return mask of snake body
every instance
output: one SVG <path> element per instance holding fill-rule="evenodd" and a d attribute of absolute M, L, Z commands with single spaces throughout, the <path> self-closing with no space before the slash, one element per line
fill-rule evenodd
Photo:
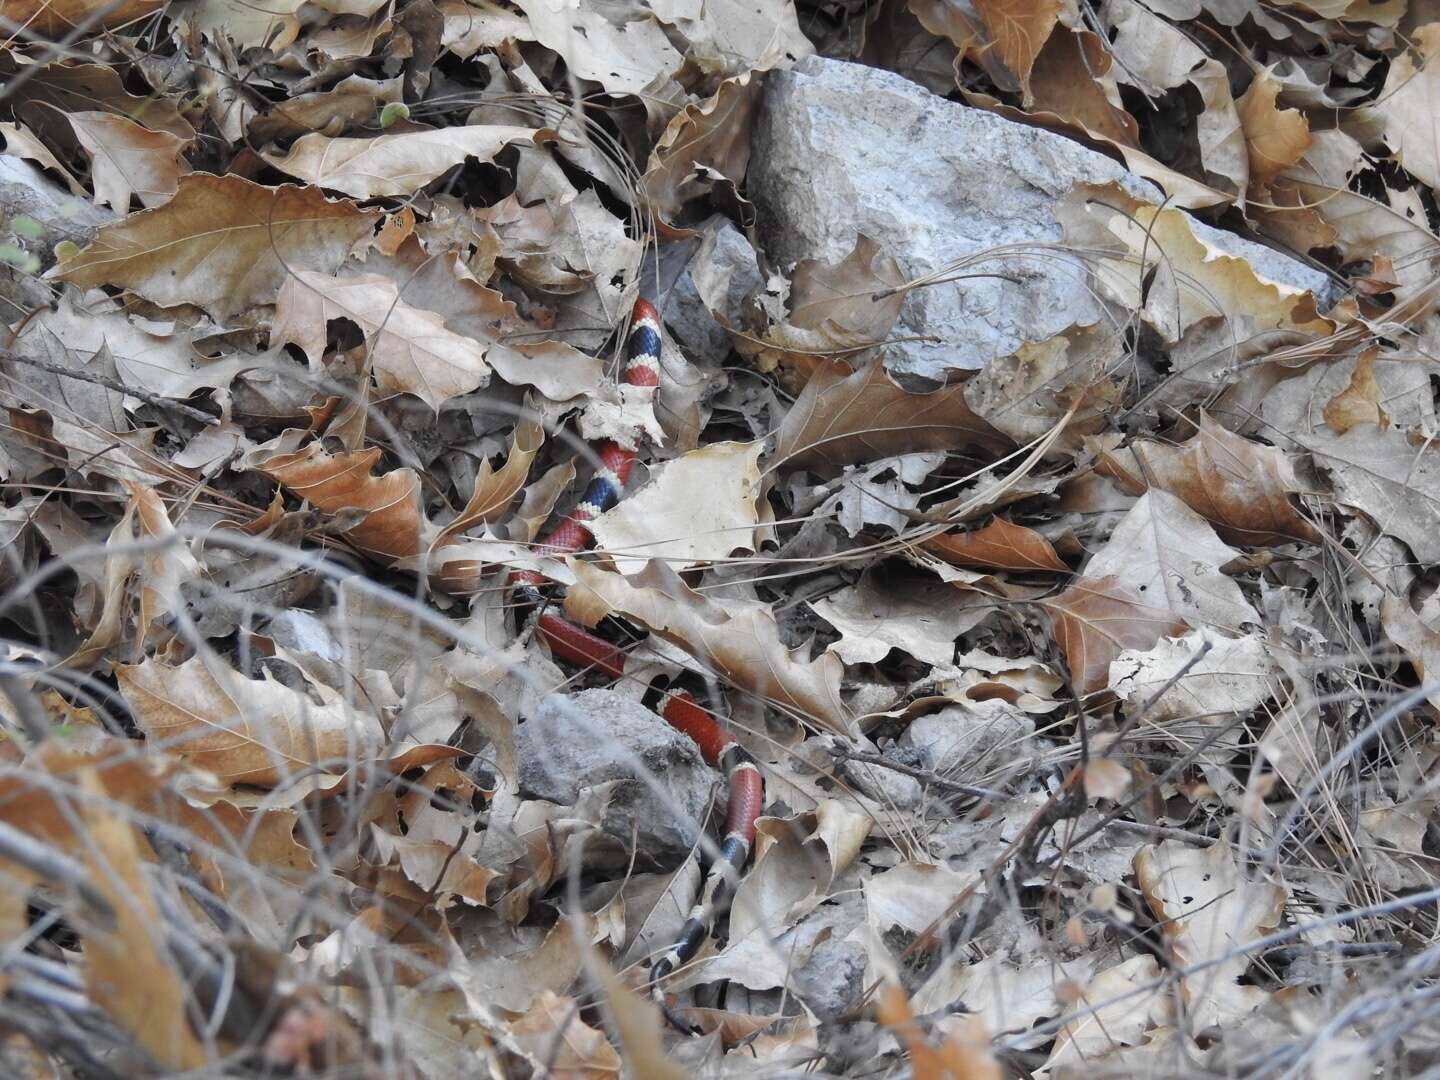
<path fill-rule="evenodd" d="M 651 968 L 649 984 L 658 998 L 663 980 L 695 955 L 729 903 L 754 844 L 757 820 L 765 802 L 763 779 L 753 758 L 688 692 L 666 694 L 659 713 L 671 726 L 694 741 L 708 765 L 720 769 L 727 780 L 728 798 L 724 837 L 696 902 L 670 949 Z M 594 539 L 589 523 L 619 502 L 637 451 L 610 439 L 595 448 L 599 464 L 579 503 L 536 543 L 544 554 L 561 555 L 585 549 Z M 541 591 L 549 583 L 541 573 L 528 570 L 512 572 L 508 581 L 519 597 L 537 610 L 535 629 L 557 657 L 617 679 L 623 675 L 628 657 L 622 649 L 544 607 Z M 625 383 L 639 387 L 658 387 L 660 378 L 661 324 L 657 309 L 643 298 L 635 301 L 626 351 Z"/>

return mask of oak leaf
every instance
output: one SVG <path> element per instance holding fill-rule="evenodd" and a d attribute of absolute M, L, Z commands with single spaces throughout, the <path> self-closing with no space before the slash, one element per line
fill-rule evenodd
<path fill-rule="evenodd" d="M 114 284 L 167 308 L 194 303 L 220 322 L 274 300 L 292 271 L 304 268 L 332 272 L 369 241 L 380 213 L 359 209 L 353 202 L 328 200 L 316 188 L 266 187 L 236 177 L 193 174 L 180 178 L 176 196 L 165 204 L 102 227 L 91 245 L 60 262 L 51 275 L 85 289 Z"/>
<path fill-rule="evenodd" d="M 822 727 L 841 734 L 850 732 L 854 724 L 839 697 L 844 664 L 834 655 L 824 654 L 811 662 L 795 658 L 780 640 L 778 627 L 767 606 L 756 602 L 729 601 L 723 605 L 691 590 L 664 563 L 653 561 L 641 572 L 629 577 L 597 568 L 593 564 L 571 558 L 568 563 L 577 580 L 565 597 L 565 614 L 589 627 L 616 612 L 637 622 L 664 639 L 683 648 L 718 675 Z"/>
<path fill-rule="evenodd" d="M 382 453 L 379 448 L 330 454 L 315 442 L 300 451 L 275 455 L 256 465 L 257 469 L 319 509 L 332 514 L 347 510 L 364 512 L 364 519 L 345 533 L 359 547 L 371 553 L 392 560 L 416 555 L 419 550 L 421 530 L 420 479 L 411 468 L 396 469 L 377 477 L 371 474 Z"/>
<path fill-rule="evenodd" d="M 958 449 L 969 444 L 1001 452 L 1010 448 L 1010 441 L 972 411 L 959 385 L 928 394 L 909 393 L 891 381 L 882 365 L 875 362 L 856 372 L 840 362 L 818 368 L 780 426 L 774 464 L 833 476 L 848 464 L 922 450 Z"/>
<path fill-rule="evenodd" d="M 174 668 L 154 659 L 115 669 L 119 687 L 141 730 L 164 749 L 229 783 L 271 787 L 318 767 L 322 772 L 343 773 L 358 761 L 373 757 L 384 742 L 384 733 L 374 715 L 356 710 L 337 692 L 318 684 L 311 684 L 320 702 L 268 676 L 258 680 L 249 679 L 215 659 L 197 656 Z"/>
<path fill-rule="evenodd" d="M 475 390 L 488 380 L 490 370 L 484 345 L 446 328 L 441 316 L 402 301 L 395 283 L 376 274 L 338 278 L 319 272 L 298 270 L 285 281 L 278 294 L 271 342 L 298 344 L 314 366 L 318 367 L 325 348 L 328 321 L 343 317 L 355 323 L 366 336 L 376 382 L 382 394 L 405 393 L 415 394 L 436 410 L 448 399 Z"/>

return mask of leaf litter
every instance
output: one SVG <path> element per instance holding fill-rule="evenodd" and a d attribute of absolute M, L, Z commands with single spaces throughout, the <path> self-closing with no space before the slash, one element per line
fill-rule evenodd
<path fill-rule="evenodd" d="M 1421 4 L 897 0 L 886 4 L 645 0 L 627 6 L 480 0 L 245 5 L 4 1 L 0 396 L 5 564 L 0 576 L 0 1067 L 13 1076 L 904 1076 L 1426 1076 L 1440 1044 L 1434 1006 L 1440 638 L 1436 238 L 1440 152 L 1431 118 L 1440 29 Z M 990 121 L 1043 129 L 1125 164 L 1126 180 L 1026 178 L 1050 197 L 1056 231 L 913 276 L 904 232 L 854 231 L 810 258 L 768 211 L 761 130 L 783 79 L 819 65 L 885 69 Z M 679 808 L 677 763 L 603 736 L 572 801 L 537 797 L 537 771 L 559 766 L 524 732 L 543 704 L 584 725 L 606 675 L 557 660 L 509 591 L 517 569 L 569 586 L 549 603 L 628 658 L 612 695 L 655 708 L 667 687 L 697 691 L 760 766 L 768 794 L 752 857 L 718 933 L 651 997 L 646 970 L 675 940 L 716 849 L 703 812 L 673 823 L 626 817 L 638 784 Z M 900 361 L 916 296 L 1024 284 L 1030 263 L 1072 259 L 1095 316 L 928 381 Z M 639 450 L 629 496 L 594 523 L 595 549 L 561 562 L 533 542 L 594 474 L 602 438 Z M 640 292 L 662 304 L 661 390 L 637 392 L 616 374 L 626 314 Z M 669 852 L 646 839 L 673 825 L 689 839 Z M 1297 285 L 1276 251 L 1321 272 Z M 812 191 L 838 221 L 845 194 Z"/>

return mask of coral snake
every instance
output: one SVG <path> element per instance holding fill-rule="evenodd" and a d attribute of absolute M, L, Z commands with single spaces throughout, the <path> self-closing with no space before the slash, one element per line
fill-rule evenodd
<path fill-rule="evenodd" d="M 729 788 L 724 838 L 697 900 L 669 951 L 650 968 L 650 987 L 657 998 L 662 998 L 662 981 L 696 954 L 729 902 L 754 843 L 757 820 L 765 802 L 763 779 L 753 758 L 687 691 L 666 694 L 660 712 L 668 724 L 694 741 L 707 763 L 722 770 Z M 549 583 L 540 572 L 517 569 L 508 577 L 511 589 L 534 610 L 535 630 L 557 657 L 619 679 L 624 673 L 627 655 L 622 649 L 553 612 L 543 603 L 542 591 Z M 597 446 L 598 467 L 579 503 L 551 530 L 536 541 L 539 552 L 560 556 L 586 548 L 594 538 L 588 524 L 619 501 L 636 457 L 636 451 L 610 439 Z M 634 387 L 659 387 L 662 340 L 660 318 L 655 306 L 641 297 L 634 304 L 626 352 L 625 382 Z"/>

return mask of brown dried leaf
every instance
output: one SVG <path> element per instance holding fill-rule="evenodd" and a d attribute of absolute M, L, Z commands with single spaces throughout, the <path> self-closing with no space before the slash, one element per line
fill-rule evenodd
<path fill-rule="evenodd" d="M 22 27 L 30 33 L 59 40 L 74 31 L 80 30 L 87 34 L 132 22 L 150 14 L 164 5 L 162 0 L 4 0 L 0 5 L 0 18 L 4 18 L 7 28 Z M 7 35 L 14 31 L 7 29 Z"/>
<path fill-rule="evenodd" d="M 161 306 L 198 305 L 220 322 L 275 299 L 292 270 L 311 269 L 332 273 L 369 240 L 380 213 L 361 210 L 352 202 L 327 200 L 317 188 L 266 187 L 232 176 L 192 174 L 181 178 L 175 197 L 157 209 L 140 212 L 99 230 L 94 243 L 57 265 L 51 275 L 86 289 L 110 284 L 123 287 Z"/>
<path fill-rule="evenodd" d="M 1113 577 L 1096 579 L 1081 578 L 1056 597 L 1039 603 L 1051 612 L 1053 636 L 1063 653 L 1077 690 L 1083 695 L 1107 688 L 1111 662 L 1127 649 L 1144 650 L 1151 648 L 1163 637 L 1184 631 L 1185 625 L 1172 611 L 1144 604 L 1136 594 Z"/>
<path fill-rule="evenodd" d="M 1012 449 L 1007 439 L 973 412 L 963 396 L 963 386 L 950 387 L 931 394 L 911 394 L 892 382 L 878 361 L 852 372 L 848 365 L 834 362 L 817 369 L 780 427 L 774 462 L 792 468 L 805 468 L 828 476 L 839 472 L 844 465 L 920 450 L 955 449 L 972 444 L 998 453 Z"/>
<path fill-rule="evenodd" d="M 844 734 L 854 725 L 839 697 L 844 665 L 833 655 L 825 654 L 812 661 L 797 660 L 780 641 L 776 621 L 764 604 L 730 600 L 724 606 L 691 590 L 664 563 L 652 561 L 643 571 L 630 577 L 604 571 L 585 561 L 567 560 L 577 579 L 565 598 L 566 614 L 589 627 L 616 611 L 685 649 L 719 676 L 761 696 L 828 730 Z"/>
<path fill-rule="evenodd" d="M 316 766 L 325 772 L 343 773 L 358 761 L 373 757 L 385 736 L 376 717 L 353 709 L 339 693 L 319 684 L 310 684 L 320 702 L 269 677 L 254 681 L 213 659 L 197 656 L 174 668 L 152 658 L 139 665 L 116 667 L 118 685 L 143 732 L 166 749 L 227 782 L 272 787 Z"/>
<path fill-rule="evenodd" d="M 999 59 L 1017 78 L 1029 104 L 1029 79 L 1036 60 L 1054 28 L 1063 5 L 1062 0 L 974 0 L 974 6 L 989 31 Z"/>
<path fill-rule="evenodd" d="M 91 175 L 96 203 L 109 205 L 120 214 L 128 213 L 132 196 L 138 196 L 145 207 L 155 207 L 175 194 L 182 169 L 187 169 L 180 156 L 188 142 L 168 132 L 150 130 L 122 116 L 103 112 L 76 112 L 68 115 L 75 136 L 91 159 Z"/>
<path fill-rule="evenodd" d="M 117 914 L 112 929 L 95 929 L 84 933 L 85 981 L 91 998 L 157 1060 L 176 1071 L 205 1067 L 208 1057 L 188 1026 L 189 987 L 168 953 L 162 919 L 141 869 L 140 844 L 134 826 L 122 815 L 107 811 L 98 799 L 106 791 L 94 770 L 86 769 L 76 778 L 88 797 L 81 806 L 88 842 L 81 847 L 92 883 Z"/>
<path fill-rule="evenodd" d="M 410 196 L 449 169 L 472 157 L 487 163 L 509 143 L 530 143 L 536 132 L 530 128 L 505 125 L 476 125 L 378 135 L 372 138 L 345 137 L 333 138 L 316 132 L 298 139 L 286 155 L 261 155 L 281 171 L 318 186 L 363 199 Z"/>
<path fill-rule="evenodd" d="M 419 476 L 409 468 L 396 469 L 377 477 L 370 473 L 383 452 L 378 448 L 330 455 L 316 442 L 298 452 L 275 455 L 255 467 L 324 512 L 335 514 L 345 511 L 364 511 L 365 519 L 344 534 L 362 549 L 388 559 L 400 559 L 419 553 L 421 518 Z"/>
<path fill-rule="evenodd" d="M 1250 182 L 1253 190 L 1266 188 L 1280 172 L 1297 164 L 1313 142 L 1308 123 L 1299 109 L 1279 109 L 1275 103 L 1283 85 L 1271 76 L 1268 69 L 1257 73 L 1248 90 L 1237 103 L 1249 158 Z"/>
<path fill-rule="evenodd" d="M 1068 568 L 1047 539 L 1030 529 L 1016 525 L 1005 518 L 998 517 L 980 529 L 955 531 L 930 538 L 920 544 L 923 549 L 954 565 L 983 567 L 1004 570 L 1043 572 L 1068 572 Z"/>
<path fill-rule="evenodd" d="M 750 72 L 722 82 L 710 98 L 688 106 L 671 118 L 652 151 L 641 184 L 645 198 L 663 219 L 676 220 L 686 202 L 707 195 L 720 176 L 735 186 L 744 178 L 749 159 L 751 122 L 760 82 Z"/>
<path fill-rule="evenodd" d="M 301 269 L 288 278 L 279 291 L 271 342 L 298 344 L 314 366 L 318 366 L 325 349 L 328 321 L 343 317 L 355 323 L 366 336 L 376 382 L 382 394 L 409 393 L 418 396 L 437 411 L 447 399 L 475 390 L 488 380 L 490 369 L 483 344 L 447 329 L 441 316 L 400 301 L 397 286 L 387 278 L 376 275 L 359 275 L 341 278 Z"/>
<path fill-rule="evenodd" d="M 1269 546 L 1299 541 L 1317 543 L 1320 534 L 1292 503 L 1289 496 L 1301 490 L 1290 455 L 1278 448 L 1265 446 L 1235 434 L 1202 414 L 1196 433 L 1178 446 L 1147 439 L 1134 443 L 1128 454 L 1122 451 L 1103 451 L 1097 460 L 1097 471 L 1118 481 L 1131 494 L 1142 494 L 1151 484 L 1174 495 L 1212 523 L 1225 541 L 1250 546 Z"/>

